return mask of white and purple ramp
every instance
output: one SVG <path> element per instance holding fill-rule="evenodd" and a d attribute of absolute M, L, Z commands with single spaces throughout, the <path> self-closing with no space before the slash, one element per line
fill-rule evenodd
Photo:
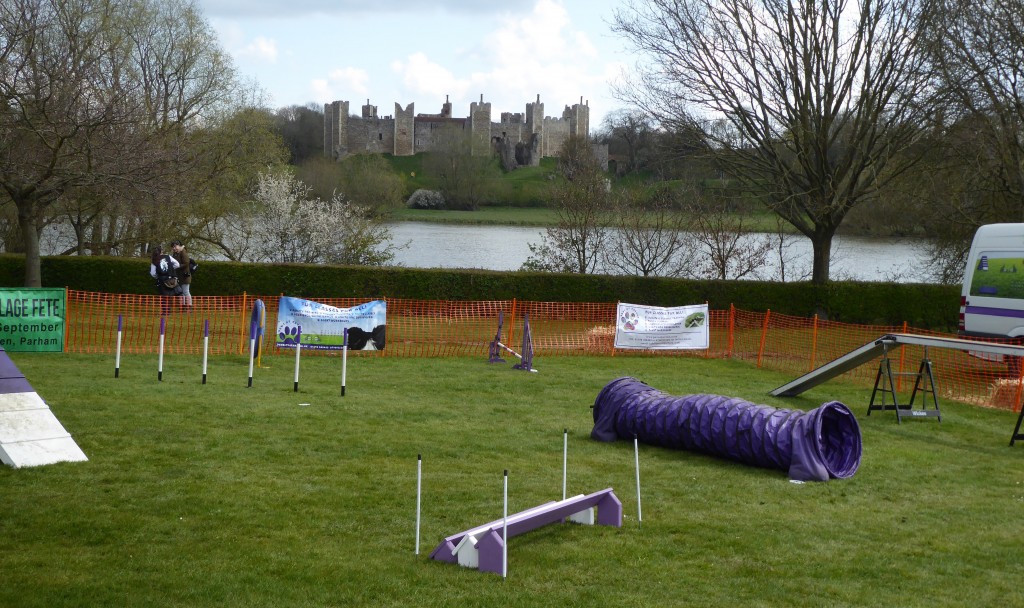
<path fill-rule="evenodd" d="M 44 465 L 60 462 L 74 462 L 89 460 L 5 352 L 0 346 L 0 462 L 15 468 Z"/>
<path fill-rule="evenodd" d="M 593 510 L 597 509 L 596 524 L 622 527 L 622 506 L 611 487 L 600 491 L 543 504 L 509 516 L 507 520 L 507 536 L 511 537 L 528 532 L 549 524 L 568 520 L 585 524 L 595 524 Z M 445 538 L 431 553 L 430 558 L 498 574 L 503 574 L 504 544 L 502 536 L 505 519 L 499 519 Z"/>

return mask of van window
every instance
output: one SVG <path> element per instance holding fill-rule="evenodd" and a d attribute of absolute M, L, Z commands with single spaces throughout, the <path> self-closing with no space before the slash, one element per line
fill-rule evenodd
<path fill-rule="evenodd" d="M 969 294 L 973 296 L 1020 299 L 1024 299 L 1024 252 L 983 251 L 978 255 L 971 282 Z"/>

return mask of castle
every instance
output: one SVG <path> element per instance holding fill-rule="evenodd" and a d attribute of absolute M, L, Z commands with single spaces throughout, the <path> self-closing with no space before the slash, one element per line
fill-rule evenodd
<path fill-rule="evenodd" d="M 483 101 L 483 94 L 479 101 L 471 103 L 469 117 L 463 118 L 452 117 L 452 105 L 447 98 L 439 114 L 414 114 L 414 104 L 410 103 L 404 110 L 395 102 L 395 116 L 378 117 L 377 107 L 368 103 L 362 106 L 361 116 L 349 115 L 349 101 L 336 101 L 324 105 L 324 155 L 339 160 L 350 154 L 367 153 L 385 153 L 397 156 L 408 156 L 437 149 L 445 129 L 460 130 L 467 134 L 471 155 L 486 155 L 497 149 L 507 155 L 513 152 L 519 165 L 538 165 L 541 157 L 558 155 L 564 141 L 572 135 L 587 137 L 589 132 L 589 105 L 581 98 L 580 103 L 565 107 L 561 118 L 545 117 L 539 94 L 535 103 L 527 103 L 525 113 L 501 113 L 499 122 L 493 122 L 491 104 Z"/>

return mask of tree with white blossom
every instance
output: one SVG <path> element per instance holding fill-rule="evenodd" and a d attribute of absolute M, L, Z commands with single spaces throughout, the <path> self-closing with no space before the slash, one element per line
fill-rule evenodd
<path fill-rule="evenodd" d="M 391 232 L 367 210 L 335 193 L 329 201 L 310 196 L 311 188 L 288 173 L 260 173 L 254 197 L 242 215 L 232 218 L 234 249 L 233 258 L 242 261 L 293 263 L 322 263 L 356 265 L 385 265 L 394 258 L 395 247 L 391 242 Z"/>

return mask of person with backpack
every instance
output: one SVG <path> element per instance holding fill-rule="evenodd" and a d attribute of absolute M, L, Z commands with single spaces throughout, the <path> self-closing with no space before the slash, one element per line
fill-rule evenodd
<path fill-rule="evenodd" d="M 182 304 L 186 311 L 191 311 L 192 304 L 192 300 L 190 292 L 190 285 L 192 281 L 193 263 L 185 247 L 180 240 L 175 240 L 171 242 L 172 256 L 178 263 L 176 271 L 178 279 L 178 284 L 181 288 Z"/>
<path fill-rule="evenodd" d="M 161 297 L 161 313 L 166 316 L 170 311 L 170 302 L 167 298 L 181 295 L 182 289 L 178 283 L 178 278 L 176 272 L 180 264 L 172 255 L 163 254 L 162 249 L 158 246 L 151 251 L 151 263 L 149 273 L 155 280 L 157 291 Z"/>

